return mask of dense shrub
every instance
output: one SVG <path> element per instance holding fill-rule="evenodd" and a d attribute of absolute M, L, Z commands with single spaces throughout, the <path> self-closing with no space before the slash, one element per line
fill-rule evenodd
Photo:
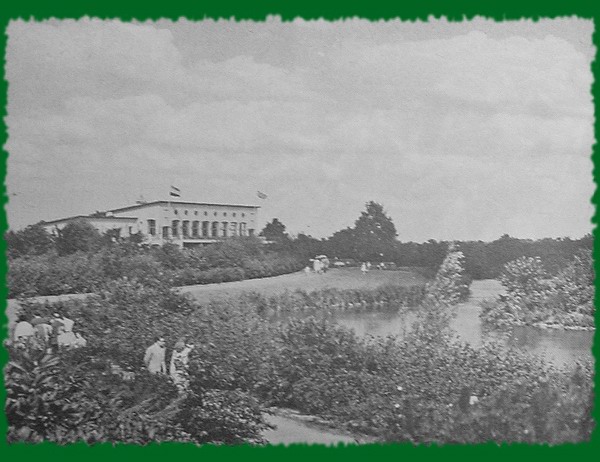
<path fill-rule="evenodd" d="M 70 222 L 61 229 L 56 231 L 59 233 L 55 240 L 55 247 L 59 255 L 69 255 L 78 252 L 88 252 L 97 250 L 102 244 L 102 236 L 98 230 L 90 223 L 84 220 Z"/>
<path fill-rule="evenodd" d="M 581 327 L 590 328 L 594 326 L 594 279 L 591 252 L 583 251 L 576 254 L 575 258 L 555 276 L 548 275 L 539 258 L 523 257 L 507 264 L 501 277 L 501 281 L 507 292 L 496 300 L 485 301 L 482 305 L 481 318 L 486 324 L 499 327 L 515 325 L 548 325 L 566 327 Z"/>
<path fill-rule="evenodd" d="M 470 294 L 470 279 L 465 275 L 464 264 L 464 255 L 452 246 L 432 281 L 427 286 L 425 302 L 430 305 L 440 305 L 451 306 L 467 299 Z"/>
<path fill-rule="evenodd" d="M 260 373 L 265 364 L 260 354 L 261 345 L 270 345 L 268 335 L 260 336 L 261 325 L 268 325 L 254 315 L 220 305 L 201 308 L 191 303 L 187 297 L 171 292 L 166 285 L 147 286 L 131 281 L 120 281 L 110 284 L 98 294 L 82 300 L 70 300 L 53 305 L 28 302 L 24 304 L 24 311 L 46 316 L 57 310 L 77 321 L 74 329 L 87 339 L 87 347 L 72 351 L 62 351 L 56 356 L 46 356 L 40 351 L 36 360 L 24 361 L 23 350 L 11 350 L 11 361 L 7 370 L 8 412 L 12 440 L 69 442 L 82 439 L 86 441 L 123 441 L 139 443 L 165 440 L 224 443 L 261 441 L 261 431 L 266 427 L 258 401 L 250 393 L 257 383 L 269 383 Z M 144 352 L 157 336 L 165 336 L 169 351 L 178 339 L 185 337 L 199 344 L 192 356 L 190 369 L 193 373 L 192 392 L 183 398 L 179 397 L 173 384 L 166 378 L 148 374 L 142 369 Z M 134 381 L 126 382 L 109 372 L 114 366 L 133 373 Z M 48 395 L 47 386 L 57 393 Z M 39 408 L 40 402 L 50 410 Z"/>
<path fill-rule="evenodd" d="M 493 343 L 478 350 L 452 340 L 423 335 L 423 330 L 417 330 L 404 341 L 400 342 L 393 339 L 361 340 L 352 333 L 321 320 L 310 318 L 291 322 L 281 330 L 279 341 L 281 345 L 273 359 L 278 378 L 273 381 L 272 398 L 276 404 L 323 416 L 353 430 L 374 435 L 384 441 L 411 441 L 418 442 L 441 441 L 549 441 L 553 442 L 580 441 L 588 439 L 592 429 L 592 422 L 589 415 L 592 403 L 590 370 L 580 373 L 579 388 L 569 388 L 568 384 L 576 374 L 551 370 L 533 358 Z M 480 404 L 469 404 L 472 396 L 476 396 Z M 527 430 L 519 435 L 516 429 Z M 545 430 L 535 430 L 536 426 Z"/>
<path fill-rule="evenodd" d="M 11 230 L 5 234 L 5 239 L 7 247 L 7 255 L 9 259 L 30 255 L 41 255 L 50 252 L 54 247 L 54 240 L 53 236 L 46 232 L 41 223 L 28 226 L 16 232 Z"/>
<path fill-rule="evenodd" d="M 122 441 L 145 443 L 154 440 L 232 443 L 261 441 L 265 406 L 287 406 L 331 420 L 354 431 L 371 434 L 381 441 L 448 442 L 512 441 L 549 442 L 586 441 L 593 427 L 590 411 L 592 404 L 591 365 L 586 364 L 571 370 L 555 370 L 533 357 L 494 343 L 477 348 L 455 341 L 444 323 L 448 320 L 444 315 L 433 323 L 431 313 L 443 314 L 458 297 L 456 284 L 434 283 L 426 287 L 385 287 L 372 290 L 297 292 L 267 298 L 256 294 L 200 306 L 159 280 L 150 285 L 123 279 L 105 284 L 97 294 L 86 299 L 65 301 L 58 306 L 24 303 L 26 312 L 47 315 L 59 310 L 76 321 L 75 330 L 88 339 L 87 347 L 72 352 L 62 351 L 55 359 L 27 359 L 23 350 L 11 350 L 11 361 L 6 371 L 10 441 Z M 392 337 L 366 340 L 324 319 L 293 317 L 299 311 L 325 312 L 334 309 L 400 309 L 413 299 L 437 301 L 426 303 L 412 330 L 402 340 Z M 197 345 L 190 355 L 190 393 L 181 397 L 166 377 L 151 376 L 141 369 L 143 353 L 158 335 L 167 339 L 167 359 L 175 342 L 183 336 Z M 133 373 L 134 379 L 128 382 L 109 372 L 114 365 Z M 293 314 L 279 323 L 265 315 L 278 308 Z M 451 272 L 442 270 L 439 282 L 455 278 Z"/>
<path fill-rule="evenodd" d="M 257 239 L 241 238 L 226 241 L 199 249 L 181 250 L 177 246 L 168 244 L 160 248 L 146 249 L 129 241 L 112 242 L 92 251 L 79 251 L 61 256 L 51 253 L 15 258 L 10 261 L 8 279 L 9 297 L 93 292 L 110 281 L 126 278 L 149 284 L 162 281 L 174 286 L 228 282 L 279 275 L 301 270 L 303 262 L 292 254 L 269 252 Z"/>
<path fill-rule="evenodd" d="M 397 311 L 401 309 L 417 307 L 423 300 L 425 293 L 424 285 L 402 286 L 397 286 L 389 284 L 372 289 L 326 289 L 311 291 L 298 290 L 291 292 L 285 292 L 269 296 L 265 296 L 259 293 L 251 292 L 244 294 L 240 297 L 241 303 L 251 308 L 261 315 L 269 316 L 283 314 L 305 313 L 326 314 L 343 311 L 378 311 L 382 310 Z"/>
<path fill-rule="evenodd" d="M 104 281 L 102 270 L 95 255 L 80 252 L 62 257 L 51 254 L 17 259 L 10 261 L 8 276 L 9 297 L 44 295 L 54 295 L 68 293 L 81 293 L 90 292 L 100 285 Z"/>

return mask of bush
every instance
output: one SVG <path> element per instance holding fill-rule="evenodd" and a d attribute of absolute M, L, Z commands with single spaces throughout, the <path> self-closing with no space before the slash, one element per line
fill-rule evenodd
<path fill-rule="evenodd" d="M 303 412 L 321 415 L 353 430 L 371 434 L 383 441 L 444 442 L 454 441 L 469 442 L 498 441 L 562 442 L 587 440 L 591 433 L 591 367 L 579 371 L 579 389 L 569 385 L 570 374 L 551 370 L 535 359 L 492 343 L 479 349 L 447 339 L 434 338 L 416 330 L 405 341 L 399 342 L 393 339 L 361 340 L 351 333 L 321 320 L 306 319 L 293 321 L 283 328 L 278 338 L 279 348 L 274 359 L 277 378 L 273 383 L 272 398 L 275 404 L 293 407 Z M 545 430 L 519 434 L 519 429 L 534 429 L 536 424 Z M 480 399 L 480 405 L 470 405 L 471 395 Z"/>
<path fill-rule="evenodd" d="M 258 240 L 250 238 L 238 238 L 195 250 L 181 250 L 176 245 L 167 244 L 161 248 L 145 249 L 127 241 L 121 241 L 86 251 L 66 252 L 60 256 L 50 253 L 11 259 L 8 277 L 9 297 L 82 293 L 91 292 L 103 286 L 108 282 L 125 278 L 151 285 L 159 282 L 177 286 L 229 282 L 252 278 L 274 276 L 300 270 L 303 266 L 299 259 L 288 253 L 283 254 L 268 252 Z"/>
<path fill-rule="evenodd" d="M 97 250 L 102 244 L 102 237 L 96 228 L 91 224 L 84 220 L 70 222 L 58 231 L 58 235 L 55 240 L 55 244 L 58 254 L 62 256 L 72 254 L 76 252 L 88 252 Z"/>
<path fill-rule="evenodd" d="M 539 258 L 524 257 L 507 264 L 500 280 L 508 292 L 494 301 L 488 301 L 482 304 L 481 320 L 488 325 L 503 327 L 514 325 L 524 325 L 549 324 L 567 327 L 593 327 L 594 299 L 594 279 L 591 255 L 590 251 L 580 251 L 568 265 L 552 277 L 546 273 Z"/>
<path fill-rule="evenodd" d="M 200 306 L 156 280 L 150 286 L 129 279 L 106 283 L 97 294 L 83 300 L 62 302 L 59 307 L 26 302 L 25 311 L 49 315 L 57 309 L 76 321 L 75 329 L 87 339 L 87 348 L 59 352 L 59 361 L 28 360 L 23 351 L 11 349 L 11 362 L 7 370 L 7 414 L 11 441 L 125 441 L 143 444 L 155 440 L 229 443 L 258 442 L 266 425 L 262 416 L 265 406 L 288 406 L 329 419 L 354 431 L 371 434 L 381 441 L 446 442 L 512 441 L 551 442 L 583 441 L 589 439 L 591 428 L 591 364 L 569 371 L 553 370 L 535 358 L 494 343 L 476 349 L 439 332 L 437 324 L 418 319 L 414 329 L 401 341 L 396 338 L 364 339 L 321 318 L 289 319 L 285 322 L 269 321 L 265 314 L 281 311 L 325 312 L 335 309 L 398 309 L 425 296 L 424 287 L 385 287 L 372 290 L 297 292 L 270 297 L 248 294 L 242 298 Z M 158 335 L 167 339 L 167 359 L 175 342 L 183 337 L 196 343 L 189 364 L 190 394 L 180 397 L 172 383 L 164 377 L 150 375 L 141 369 L 143 353 Z M 110 372 L 114 365 L 134 374 L 134 380 L 127 382 Z M 471 405 L 473 396 L 480 403 Z"/>
<path fill-rule="evenodd" d="M 11 361 L 7 370 L 8 408 L 11 441 L 54 441 L 62 443 L 83 440 L 87 442 L 104 441 L 122 441 L 143 444 L 153 441 L 234 442 L 261 442 L 260 432 L 266 427 L 258 401 L 251 394 L 259 383 L 265 384 L 269 382 L 262 372 L 264 364 L 260 351 L 270 344 L 269 335 L 258 336 L 266 323 L 253 315 L 227 309 L 226 305 L 201 308 L 192 304 L 186 297 L 172 293 L 167 286 L 146 286 L 130 281 L 119 281 L 108 285 L 99 294 L 85 299 L 62 302 L 59 307 L 29 302 L 25 304 L 25 311 L 48 315 L 54 311 L 60 311 L 77 322 L 74 328 L 86 338 L 88 346 L 78 350 L 62 351 L 57 355 L 45 356 L 42 350 L 34 360 L 24 361 L 24 352 L 11 349 Z M 192 393 L 183 398 L 178 397 L 176 388 L 167 378 L 149 374 L 142 369 L 144 350 L 160 335 L 167 339 L 169 348 L 181 337 L 197 340 L 198 349 L 191 357 Z M 115 366 L 133 373 L 134 380 L 128 382 L 109 372 Z"/>

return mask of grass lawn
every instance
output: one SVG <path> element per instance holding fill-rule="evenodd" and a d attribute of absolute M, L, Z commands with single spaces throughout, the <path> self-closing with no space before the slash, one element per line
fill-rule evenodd
<path fill-rule="evenodd" d="M 188 293 L 201 303 L 205 303 L 209 301 L 239 296 L 242 292 L 257 292 L 268 295 L 300 289 L 310 291 L 328 288 L 348 289 L 373 288 L 386 284 L 405 285 L 412 285 L 424 282 L 424 277 L 411 272 L 403 270 L 393 271 L 372 270 L 364 276 L 358 268 L 343 268 L 341 269 L 332 269 L 321 275 L 312 272 L 308 274 L 300 272 L 273 277 L 215 284 L 196 285 L 182 287 L 177 289 L 183 293 Z M 69 299 L 84 298 L 89 294 L 68 294 L 64 295 L 35 297 L 37 301 L 51 303 Z M 10 299 L 6 311 L 10 327 L 15 323 L 20 303 L 15 299 Z"/>
<path fill-rule="evenodd" d="M 183 293 L 189 293 L 200 302 L 233 297 L 237 296 L 244 292 L 258 292 L 265 295 L 271 295 L 287 291 L 303 290 L 310 291 L 328 288 L 349 289 L 375 288 L 379 286 L 389 284 L 409 286 L 424 282 L 422 277 L 409 271 L 394 271 L 372 270 L 365 275 L 362 274 L 359 268 L 344 268 L 340 269 L 332 269 L 324 274 L 308 273 L 301 272 L 260 279 L 255 279 L 216 284 L 188 286 L 178 289 Z"/>

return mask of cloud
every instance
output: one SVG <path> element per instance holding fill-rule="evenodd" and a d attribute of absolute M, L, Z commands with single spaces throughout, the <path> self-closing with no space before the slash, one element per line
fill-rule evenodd
<path fill-rule="evenodd" d="M 9 81 L 9 185 L 35 204 L 41 187 L 46 195 L 36 210 L 24 212 L 15 205 L 8 208 L 16 223 L 36 220 L 32 217 L 86 212 L 87 208 L 129 201 L 142 192 L 159 195 L 163 184 L 176 179 L 194 196 L 215 200 L 249 201 L 256 188 L 272 192 L 263 212 L 281 217 L 293 232 L 311 225 L 314 234 L 324 235 L 351 224 L 366 200 L 382 200 L 392 215 L 399 217 L 404 238 L 494 237 L 505 232 L 579 235 L 589 229 L 589 198 L 593 190 L 589 157 L 593 140 L 590 59 L 565 38 L 553 36 L 494 36 L 478 31 L 412 41 L 382 32 L 373 40 L 373 25 L 350 32 L 343 26 L 302 23 L 253 24 L 252 38 L 244 42 L 242 25 L 230 25 L 232 43 L 213 43 L 206 27 L 187 29 L 185 46 L 181 44 L 182 25 L 129 24 L 116 21 L 84 20 L 76 21 L 10 22 L 6 69 Z M 264 53 L 272 45 L 268 27 L 277 27 L 306 47 L 283 57 L 283 48 Z M 196 53 L 191 43 L 231 50 L 218 57 Z M 65 200 L 60 188 L 93 190 L 95 184 L 98 191 Z M 560 198 L 547 199 L 560 187 Z"/>

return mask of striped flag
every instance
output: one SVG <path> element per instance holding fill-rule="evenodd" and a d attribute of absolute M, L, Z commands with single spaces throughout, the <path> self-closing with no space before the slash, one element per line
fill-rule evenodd
<path fill-rule="evenodd" d="M 170 196 L 175 197 L 180 197 L 180 189 L 174 186 L 171 186 L 170 195 Z"/>
<path fill-rule="evenodd" d="M 257 191 L 257 196 L 261 199 L 267 199 L 267 194 L 260 192 L 262 191 Z"/>

